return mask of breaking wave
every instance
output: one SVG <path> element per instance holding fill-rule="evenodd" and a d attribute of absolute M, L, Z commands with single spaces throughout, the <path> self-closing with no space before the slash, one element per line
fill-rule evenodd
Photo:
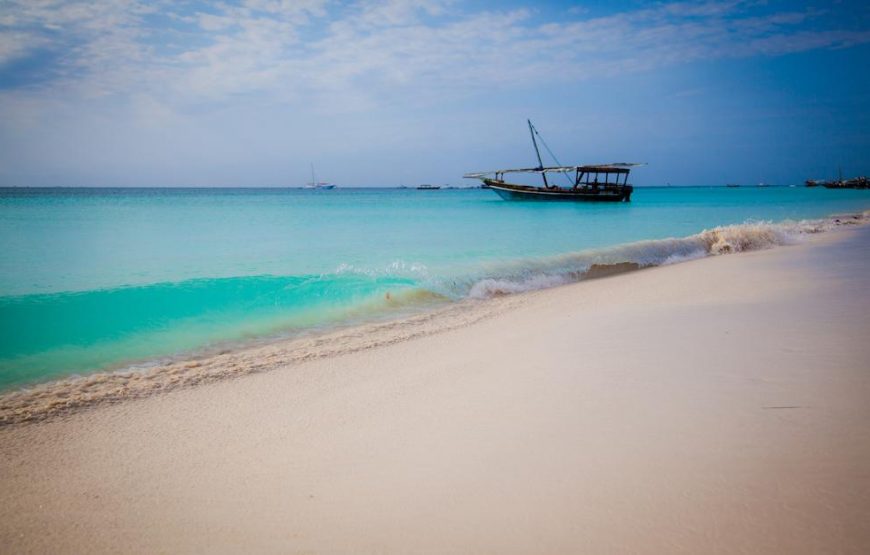
<path fill-rule="evenodd" d="M 208 278 L 86 291 L 0 297 L 0 388 L 81 372 L 103 369 L 211 348 L 224 348 L 227 343 L 246 342 L 383 316 L 441 300 L 437 294 L 420 288 L 417 281 L 409 278 L 352 274 L 327 274 L 291 276 L 250 276 L 227 278 Z"/>
<path fill-rule="evenodd" d="M 531 291 L 644 268 L 679 263 L 709 256 L 758 250 L 799 242 L 803 236 L 827 231 L 839 226 L 863 223 L 870 220 L 870 211 L 857 215 L 847 215 L 815 220 L 788 221 L 779 223 L 757 222 L 715 227 L 687 237 L 648 240 L 601 249 L 577 252 L 547 258 L 510 262 L 489 269 L 489 274 L 468 285 L 468 297 L 479 299 Z"/>
<path fill-rule="evenodd" d="M 406 277 L 367 274 L 346 266 L 324 276 L 275 277 L 271 276 L 201 280 L 99 291 L 0 298 L 0 323 L 9 327 L 0 333 L 0 343 L 17 359 L 37 367 L 52 363 L 41 342 L 47 333 L 66 333 L 70 340 L 62 349 L 82 349 L 84 368 L 68 368 L 64 378 L 0 394 L 0 425 L 40 419 L 99 404 L 266 370 L 296 362 L 380 346 L 465 325 L 505 309 L 511 303 L 448 302 L 498 297 L 711 256 L 764 249 L 799 242 L 806 235 L 870 221 L 870 213 L 782 223 L 756 222 L 717 227 L 687 237 L 650 240 L 550 257 L 485 264 L 472 275 L 458 278 L 409 278 L 407 274 L 428 275 L 427 268 L 397 263 L 395 269 Z M 172 352 L 185 352 L 179 336 L 212 342 L 226 338 L 271 336 L 272 340 L 242 345 L 207 352 L 187 350 L 184 357 L 156 360 L 160 353 L 148 352 L 147 364 L 69 377 L 71 371 L 99 369 L 101 341 L 124 341 L 125 329 L 144 353 L 156 344 L 166 345 Z M 320 330 L 319 334 L 274 336 L 275 330 Z"/>

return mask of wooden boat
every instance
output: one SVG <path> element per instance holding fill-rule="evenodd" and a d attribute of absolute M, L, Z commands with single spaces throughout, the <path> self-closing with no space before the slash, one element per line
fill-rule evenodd
<path fill-rule="evenodd" d="M 631 168 L 643 164 L 631 163 L 617 163 L 588 165 L 544 167 L 542 161 L 536 138 L 541 136 L 529 120 L 528 123 L 539 166 L 534 168 L 508 169 L 464 174 L 465 178 L 481 179 L 484 188 L 492 189 L 505 200 L 520 200 L 616 202 L 629 201 L 634 188 L 627 182 Z M 541 174 L 543 186 L 522 185 L 505 182 L 505 174 L 526 173 Z M 550 183 L 547 175 L 562 174 L 569 179 L 569 187 L 564 187 Z M 552 156 L 552 151 L 542 142 Z"/>
<path fill-rule="evenodd" d="M 842 171 L 839 167 L 837 180 L 819 180 L 809 179 L 804 183 L 808 187 L 813 187 L 822 186 L 829 189 L 870 189 L 870 178 L 863 176 L 843 180 Z"/>
<path fill-rule="evenodd" d="M 821 186 L 828 189 L 870 189 L 870 178 L 860 176 L 858 177 L 844 180 L 841 178 L 837 180 L 826 181 L 820 180 L 807 180 L 805 183 L 806 187 L 816 187 Z"/>
<path fill-rule="evenodd" d="M 840 179 L 836 181 L 828 181 L 822 182 L 822 186 L 829 189 L 870 189 L 870 179 L 863 176 L 844 180 Z"/>

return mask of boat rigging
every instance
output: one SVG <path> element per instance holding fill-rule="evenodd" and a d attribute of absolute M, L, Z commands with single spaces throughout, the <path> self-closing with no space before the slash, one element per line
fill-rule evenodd
<path fill-rule="evenodd" d="M 330 190 L 335 188 L 335 185 L 327 182 L 318 181 L 315 172 L 314 167 L 312 162 L 311 164 L 311 169 L 312 181 L 306 184 L 305 188 L 307 189 Z"/>
<path fill-rule="evenodd" d="M 555 200 L 628 202 L 634 187 L 627 182 L 631 168 L 645 164 L 623 162 L 603 164 L 567 166 L 560 164 L 531 121 L 527 120 L 534 148 L 539 165 L 533 168 L 507 169 L 464 174 L 465 178 L 481 179 L 484 187 L 492 189 L 506 200 Z M 537 173 L 541 175 L 543 187 L 509 183 L 505 182 L 505 175 L 514 173 Z M 542 143 L 558 166 L 544 167 L 536 137 L 540 137 Z M 569 188 L 551 184 L 546 175 L 562 173 L 569 181 Z"/>

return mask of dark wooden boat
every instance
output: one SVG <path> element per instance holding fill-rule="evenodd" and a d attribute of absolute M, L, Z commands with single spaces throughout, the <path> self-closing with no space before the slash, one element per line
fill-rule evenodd
<path fill-rule="evenodd" d="M 490 188 L 506 200 L 577 201 L 606 202 L 630 202 L 633 186 L 627 183 L 631 168 L 643 164 L 629 163 L 614 163 L 606 164 L 544 167 L 537 144 L 536 136 L 540 136 L 532 123 L 528 121 L 529 129 L 540 166 L 532 168 L 508 169 L 465 174 L 465 178 L 480 179 L 484 188 Z M 524 173 L 540 174 L 544 186 L 523 185 L 505 182 L 505 174 Z M 547 175 L 562 174 L 567 178 L 569 186 L 565 187 L 551 183 Z"/>
<path fill-rule="evenodd" d="M 844 180 L 841 179 L 836 181 L 827 181 L 821 183 L 825 188 L 834 189 L 870 189 L 870 179 L 863 176 Z"/>
<path fill-rule="evenodd" d="M 813 187 L 822 186 L 829 189 L 870 189 L 870 178 L 863 176 L 843 180 L 842 170 L 838 168 L 838 178 L 835 180 L 819 180 L 809 179 L 804 183 L 808 187 Z"/>
<path fill-rule="evenodd" d="M 629 201 L 634 188 L 626 182 L 630 169 L 611 165 L 600 165 L 598 166 L 577 166 L 565 168 L 550 168 L 497 171 L 495 178 L 481 177 L 482 182 L 505 200 L 553 200 L 576 201 L 611 202 Z M 505 172 L 549 173 L 556 172 L 568 173 L 573 172 L 573 185 L 569 187 L 561 187 L 548 184 L 542 187 L 506 183 L 502 177 Z M 614 176 L 611 181 L 610 176 Z"/>
<path fill-rule="evenodd" d="M 807 180 L 805 183 L 806 187 L 816 187 L 821 186 L 828 189 L 870 189 L 870 178 L 861 176 L 854 178 L 845 180 L 841 179 L 828 181 L 818 180 Z"/>

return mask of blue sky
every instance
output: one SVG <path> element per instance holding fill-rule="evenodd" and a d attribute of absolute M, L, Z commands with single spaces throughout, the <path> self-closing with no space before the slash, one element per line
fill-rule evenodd
<path fill-rule="evenodd" d="M 563 164 L 634 160 L 650 164 L 634 173 L 635 184 L 798 183 L 809 177 L 870 174 L 870 8 L 866 2 L 634 2 L 501 2 L 433 0 L 391 0 L 380 2 L 253 0 L 222 2 L 0 0 L 0 186 L 298 186 L 308 180 L 309 162 L 317 165 L 319 177 L 347 187 L 428 183 L 471 184 L 460 177 L 470 171 L 534 164 L 524 119 L 531 118 Z"/>

